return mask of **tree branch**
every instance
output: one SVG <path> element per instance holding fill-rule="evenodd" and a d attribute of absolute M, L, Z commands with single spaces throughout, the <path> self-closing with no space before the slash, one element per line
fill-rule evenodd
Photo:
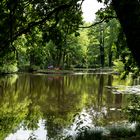
<path fill-rule="evenodd" d="M 70 4 L 63 4 L 65 5 L 61 5 L 53 10 L 47 14 L 47 16 L 42 19 L 38 21 L 35 21 L 28 23 L 27 27 L 25 27 L 16 33 L 15 34 L 13 38 L 14 40 L 19 36 L 23 34 L 25 34 L 29 32 L 31 28 L 37 26 L 41 24 L 43 24 L 52 17 L 53 14 L 57 12 L 61 11 L 65 9 L 67 9 L 71 6 L 73 5 Z"/>
<path fill-rule="evenodd" d="M 117 18 L 116 19 L 118 18 L 115 16 L 107 16 L 109 17 L 105 17 L 101 20 L 94 23 L 89 26 L 79 26 L 79 28 L 90 28 L 99 24 L 109 19 Z"/>

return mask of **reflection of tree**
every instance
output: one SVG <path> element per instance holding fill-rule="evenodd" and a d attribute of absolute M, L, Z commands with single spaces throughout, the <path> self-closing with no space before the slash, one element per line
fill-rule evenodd
<path fill-rule="evenodd" d="M 48 84 L 50 87 L 48 91 L 49 96 L 47 96 L 47 100 L 45 104 L 46 108 L 45 112 L 44 110 L 44 115 L 47 121 L 46 123 L 46 127 L 48 132 L 48 136 L 51 137 L 57 136 L 63 130 L 61 129 L 67 126 L 71 123 L 72 116 L 82 107 L 78 106 L 80 105 L 82 100 L 79 94 L 82 95 L 81 90 L 77 90 L 75 87 L 75 84 L 74 86 L 67 80 L 70 80 L 70 77 L 63 77 L 63 76 L 58 78 L 54 77 L 53 76 L 51 80 L 48 80 Z M 78 87 L 78 84 L 77 85 Z"/>
<path fill-rule="evenodd" d="M 3 92 L 1 97 L 0 95 L 0 138 L 3 139 L 10 133 L 17 130 L 19 125 L 26 117 L 29 113 L 29 112 L 28 108 L 31 102 L 31 100 L 26 96 L 23 95 L 25 94 L 21 94 L 19 83 L 21 79 L 19 80 L 16 75 L 12 77 L 6 77 L 3 81 L 3 86 L 2 84 Z M 0 84 L 1 82 L 2 78 L 1 80 L 0 78 Z"/>
<path fill-rule="evenodd" d="M 3 139 L 10 133 L 14 131 L 16 131 L 17 126 L 18 128 L 19 122 L 20 124 L 25 117 L 27 112 L 27 110 L 26 109 L 28 105 L 26 101 L 24 102 L 26 103 L 18 103 L 18 106 L 14 106 L 14 104 L 1 104 L 0 111 L 0 138 Z M 13 105 L 12 106 L 12 107 L 9 106 Z"/>
<path fill-rule="evenodd" d="M 113 108 L 114 104 L 113 103 L 113 95 L 111 90 L 109 88 L 106 93 L 107 95 L 106 94 L 107 103 L 106 101 L 107 105 L 107 112 L 110 113 L 110 108 Z M 112 85 L 113 80 L 113 76 L 112 75 L 108 75 L 108 81 L 107 86 L 111 87 Z M 109 115 L 108 114 L 108 116 L 109 116 Z"/>
<path fill-rule="evenodd" d="M 42 113 L 41 115 L 39 106 L 35 105 L 37 106 L 33 106 L 33 104 L 30 104 L 28 107 L 29 110 L 28 113 L 24 119 L 23 123 L 24 127 L 30 130 L 34 130 L 38 128 L 39 119 L 41 119 Z"/>
<path fill-rule="evenodd" d="M 115 94 L 115 96 L 109 88 L 107 91 L 107 103 L 106 101 L 107 105 L 107 116 L 106 118 L 108 122 L 112 122 L 110 121 L 115 122 L 120 121 L 124 119 L 124 117 L 122 117 L 123 113 L 119 110 L 116 109 L 121 109 L 121 106 L 126 103 L 124 101 L 123 103 L 122 96 L 123 95 Z M 111 87 L 117 85 L 115 86 L 122 84 L 123 86 L 123 84 L 125 85 L 126 84 L 125 80 L 122 80 L 114 75 L 108 75 L 108 82 L 107 86 Z M 129 82 L 132 80 L 128 79 L 127 78 L 127 83 L 128 81 L 127 85 L 131 83 Z"/>
<path fill-rule="evenodd" d="M 107 103 L 109 108 L 112 103 L 113 105 L 113 96 L 112 98 L 113 95 L 111 91 L 112 90 L 107 90 Z M 113 76 L 112 75 L 108 75 L 108 81 L 107 85 L 111 87 L 112 86 Z"/>
<path fill-rule="evenodd" d="M 19 124 L 19 123 L 23 122 L 25 127 L 25 128 L 32 129 L 36 129 L 37 127 L 38 120 L 42 117 L 46 118 L 47 124 L 46 123 L 47 129 L 51 128 L 49 129 L 52 130 L 47 132 L 53 137 L 55 133 L 61 130 L 60 128 L 67 126 L 72 118 L 73 115 L 82 107 L 81 103 L 82 99 L 82 95 L 80 87 L 72 86 L 72 82 L 68 82 L 70 81 L 70 77 L 64 77 L 59 76 L 57 77 L 53 76 L 51 80 L 47 76 L 27 75 L 19 75 L 19 76 L 18 80 L 14 80 L 16 81 L 11 84 L 8 84 L 8 79 L 5 80 L 3 87 L 4 90 L 3 97 L 1 97 L 1 110 L 8 110 L 9 114 L 8 113 L 8 117 L 12 118 L 10 116 L 11 113 L 15 118 L 15 114 L 19 120 L 20 121 L 16 121 L 16 125 L 11 125 L 15 123 L 13 121 L 9 122 L 6 122 L 5 125 L 10 124 L 8 125 L 12 127 L 7 133 L 7 134 L 14 130 Z M 4 108 L 2 107 L 2 103 L 5 104 L 9 104 Z M 5 118 L 7 113 L 0 112 Z M 1 131 L 2 133 L 7 132 L 4 130 L 3 132 Z M 71 80 L 75 82 L 76 79 Z M 80 79 L 78 80 L 81 84 Z M 16 120 L 17 119 L 10 119 L 12 120 Z M 77 86 L 81 86 L 79 85 L 77 84 Z M 4 123 L 3 121 L 1 125 Z"/>
<path fill-rule="evenodd" d="M 98 93 L 98 103 L 100 107 L 102 104 L 102 98 L 103 94 L 104 82 L 104 77 L 101 73 L 101 75 L 99 75 L 99 80 Z"/>
<path fill-rule="evenodd" d="M 58 116 L 60 114 L 49 113 L 47 115 L 46 113 L 46 118 L 47 122 L 46 123 L 46 127 L 48 134 L 47 136 L 50 138 L 57 138 L 57 136 L 61 134 L 63 130 L 64 126 L 64 122 L 62 122 L 62 118 L 64 117 Z M 60 119 L 61 120 L 58 119 L 59 117 Z"/>
<path fill-rule="evenodd" d="M 119 95 L 115 94 L 115 104 L 116 108 L 121 108 L 122 98 L 122 94 L 117 94 Z"/>
<path fill-rule="evenodd" d="M 111 107 L 116 107 L 114 103 L 115 99 L 111 92 L 107 91 L 104 87 L 107 85 L 112 85 L 113 80 L 111 75 L 107 76 L 108 75 L 74 75 L 68 76 L 56 75 L 58 76 L 50 75 L 43 75 L 23 74 L 16 77 L 5 77 L 0 79 L 0 85 L 1 89 L 0 98 L 0 137 L 4 137 L 13 131 L 17 130 L 21 121 L 24 127 L 32 130 L 36 129 L 38 122 L 41 118 L 46 120 L 46 124 L 45 124 L 47 131 L 48 136 L 52 138 L 57 137 L 62 132 L 63 128 L 65 128 L 71 124 L 73 117 L 76 113 L 81 111 L 85 105 L 88 107 L 93 107 L 95 111 L 99 112 L 103 110 L 101 109 L 106 106 Z M 105 121 L 111 121 L 113 115 L 118 120 L 117 115 L 115 116 L 112 111 L 108 110 L 108 115 L 112 116 Z M 122 105 L 122 100 L 118 104 Z M 103 122 L 105 118 L 102 118 L 101 122 Z"/>

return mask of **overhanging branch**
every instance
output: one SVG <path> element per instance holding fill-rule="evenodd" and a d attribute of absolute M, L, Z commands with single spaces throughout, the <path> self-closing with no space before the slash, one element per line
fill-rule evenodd
<path fill-rule="evenodd" d="M 28 25 L 16 33 L 15 32 L 15 36 L 13 38 L 14 40 L 19 36 L 23 34 L 25 34 L 29 32 L 31 28 L 32 28 L 39 25 L 43 24 L 52 17 L 53 14 L 59 11 L 61 11 L 70 7 L 72 5 L 70 4 L 65 4 L 63 5 L 62 5 L 56 8 L 47 14 L 47 16 L 42 19 L 41 20 L 28 23 Z"/>
<path fill-rule="evenodd" d="M 90 28 L 99 24 L 109 19 L 113 19 L 113 18 L 117 19 L 117 17 L 115 16 L 107 16 L 109 17 L 104 17 L 103 19 L 92 24 L 88 26 L 79 26 L 79 28 Z"/>

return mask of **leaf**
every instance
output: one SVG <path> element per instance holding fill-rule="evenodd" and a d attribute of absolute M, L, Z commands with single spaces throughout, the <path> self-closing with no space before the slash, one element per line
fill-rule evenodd
<path fill-rule="evenodd" d="M 75 37 L 81 36 L 80 35 L 80 33 L 79 32 L 75 32 Z"/>

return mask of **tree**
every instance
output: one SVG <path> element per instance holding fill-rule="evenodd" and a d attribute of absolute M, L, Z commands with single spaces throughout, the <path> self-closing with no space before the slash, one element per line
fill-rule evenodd
<path fill-rule="evenodd" d="M 124 33 L 126 37 L 127 44 L 132 53 L 134 58 L 137 62 L 138 65 L 140 66 L 139 51 L 139 45 L 137 44 L 140 44 L 140 12 L 140 2 L 137 0 L 112 0 L 111 3 L 112 6 L 116 13 L 118 19 L 120 23 Z M 109 2 L 109 0 L 105 0 L 105 2 Z"/>
<path fill-rule="evenodd" d="M 101 67 L 103 68 L 104 67 L 105 59 L 104 46 L 104 29 L 103 25 L 100 24 L 99 26 L 100 30 L 99 33 L 101 34 L 99 36 L 100 40 L 99 38 L 100 46 L 99 44 L 100 48 L 100 59 Z"/>
<path fill-rule="evenodd" d="M 113 52 L 114 54 L 118 52 L 116 50 L 115 52 L 116 45 L 115 45 L 117 38 L 118 40 L 118 35 L 119 25 L 117 20 L 115 19 L 110 20 L 107 24 L 107 26 L 106 31 L 108 28 L 108 36 L 106 40 L 106 41 L 108 48 L 108 66 L 111 67 L 112 67 L 113 57 Z M 115 58 L 116 60 L 116 57 Z"/>
<path fill-rule="evenodd" d="M 100 60 L 100 66 L 102 67 L 107 66 L 111 67 L 112 65 L 112 63 L 115 58 L 114 56 L 113 58 L 113 52 L 115 52 L 115 43 L 118 37 L 118 25 L 116 20 L 114 19 L 113 19 L 108 22 L 104 22 L 99 24 L 99 25 L 94 26 L 90 29 L 89 30 L 89 37 L 91 42 L 90 43 L 91 45 L 89 47 L 89 52 L 94 52 L 91 54 L 89 54 L 89 56 L 92 55 L 97 57 L 97 61 L 95 60 L 94 59 L 91 61 L 95 62 L 94 61 L 99 64 L 98 59 Z M 98 23 L 98 21 L 100 19 L 96 19 Z M 91 47 L 92 45 L 92 49 Z"/>
<path fill-rule="evenodd" d="M 96 57 L 97 61 L 96 60 L 92 60 L 94 61 L 102 67 L 104 67 L 105 59 L 104 44 L 104 40 L 105 36 L 104 31 L 104 23 L 100 24 L 95 27 L 91 28 L 91 30 L 89 30 L 89 37 L 91 41 L 90 44 L 91 42 L 91 47 L 90 45 L 88 51 L 94 51 L 94 57 Z"/>
<path fill-rule="evenodd" d="M 31 33 L 33 28 L 33 27 L 44 28 L 46 25 L 50 30 L 54 28 L 60 23 L 64 25 L 69 25 L 70 29 L 71 28 L 75 27 L 75 32 L 78 27 L 80 23 L 81 22 L 78 22 L 81 16 L 81 5 L 84 0 L 80 1 L 81 0 L 61 0 L 57 1 L 47 0 L 34 1 L 30 0 L 23 0 L 19 1 L 15 0 L 2 0 L 0 3 L 0 14 L 1 18 L 0 31 L 1 29 L 0 38 L 0 54 L 1 58 L 0 63 L 2 66 L 5 62 L 4 59 L 10 59 L 12 58 L 8 56 L 12 56 L 14 60 L 14 54 L 10 52 L 16 52 L 16 48 L 13 43 L 17 38 L 23 34 Z M 140 44 L 140 37 L 139 35 L 140 29 L 139 25 L 140 21 L 140 5 L 138 0 L 122 0 L 124 1 L 116 0 L 98 0 L 99 2 L 103 2 L 107 4 L 107 8 L 110 7 L 115 10 L 117 17 L 119 20 L 126 37 L 127 45 L 130 49 L 131 50 L 134 57 L 137 62 L 140 67 L 139 50 L 138 44 Z M 110 13 L 110 17 L 111 15 L 113 13 Z M 109 14 L 110 10 L 108 10 Z M 51 30 L 54 31 L 56 30 Z M 111 54 L 110 57 L 111 59 Z"/>
<path fill-rule="evenodd" d="M 64 1 L 60 0 L 56 2 L 57 1 L 45 0 L 38 1 L 23 0 L 19 1 L 15 0 L 2 0 L 0 3 L 0 15 L 1 19 L 0 30 L 1 30 L 0 37 L 0 45 L 1 43 L 0 52 L 0 56 L 6 56 L 4 55 L 8 53 L 6 52 L 16 51 L 16 49 L 13 44 L 13 43 L 17 38 L 23 34 L 25 34 L 30 33 L 33 27 L 38 26 L 42 27 L 43 25 L 47 26 L 47 22 L 51 22 L 53 27 L 57 25 L 63 15 L 63 19 L 66 19 L 67 23 L 71 24 L 76 26 L 75 21 L 78 18 L 71 18 L 68 21 L 69 17 L 67 16 L 75 17 L 70 15 L 77 15 L 79 16 L 78 12 L 81 12 L 81 4 L 77 2 L 80 0 L 70 1 L 66 0 Z"/>

